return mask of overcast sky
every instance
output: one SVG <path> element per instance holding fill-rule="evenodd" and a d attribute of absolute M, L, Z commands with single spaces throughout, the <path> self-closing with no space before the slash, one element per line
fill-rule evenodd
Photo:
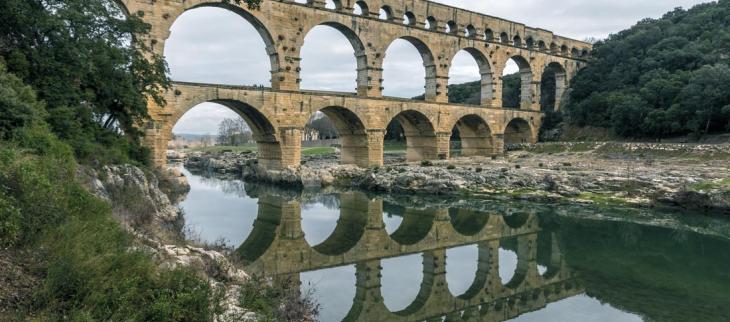
<path fill-rule="evenodd" d="M 249 23 L 235 14 L 220 8 L 198 8 L 185 13 L 174 23 L 171 35 L 166 44 L 165 52 L 173 80 L 240 85 L 261 85 L 270 86 L 270 65 L 261 38 Z M 582 40 L 590 37 L 604 38 L 613 33 L 629 27 L 644 17 L 658 17 L 675 7 L 689 7 L 707 0 L 521 0 L 517 1 L 489 0 L 436 0 L 439 2 L 524 23 L 529 26 L 551 30 L 557 34 Z M 302 64 L 302 88 L 350 92 L 355 92 L 356 65 L 351 45 L 339 32 L 331 28 L 319 26 L 306 35 L 304 46 L 301 51 Z M 415 48 L 404 40 L 398 40 L 388 48 L 384 65 L 384 95 L 408 98 L 422 94 L 425 74 L 420 56 Z M 235 113 L 220 105 L 205 103 L 195 108 L 182 117 L 174 129 L 174 133 L 205 134 L 215 134 L 221 120 L 228 117 L 237 117 Z M 449 83 L 461 83 L 480 79 L 476 62 L 467 54 L 461 53 L 453 60 Z M 515 65 L 506 72 L 516 70 Z"/>

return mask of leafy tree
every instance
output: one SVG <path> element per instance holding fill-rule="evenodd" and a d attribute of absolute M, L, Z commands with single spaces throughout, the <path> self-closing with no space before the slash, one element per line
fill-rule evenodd
<path fill-rule="evenodd" d="M 596 42 L 591 63 L 577 74 L 573 82 L 569 103 L 566 107 L 571 123 L 578 126 L 595 126 L 613 129 L 617 134 L 627 137 L 659 137 L 690 134 L 699 135 L 715 132 L 728 131 L 730 116 L 725 109 L 730 103 L 728 99 L 728 71 L 730 43 L 730 0 L 721 1 L 698 5 L 688 10 L 677 8 L 658 19 L 644 19 L 631 28 L 612 35 L 607 40 Z"/>

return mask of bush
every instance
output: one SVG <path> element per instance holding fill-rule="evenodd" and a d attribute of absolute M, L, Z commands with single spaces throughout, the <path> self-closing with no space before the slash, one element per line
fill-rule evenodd
<path fill-rule="evenodd" d="M 452 170 L 456 169 L 456 166 L 454 165 L 448 165 L 447 168 L 448 170 Z"/>
<path fill-rule="evenodd" d="M 422 161 L 421 162 L 421 166 L 425 167 L 429 167 L 433 166 L 433 162 L 432 162 L 429 160 L 424 160 Z"/>
<path fill-rule="evenodd" d="M 478 167 L 474 170 L 478 173 L 479 173 L 483 171 L 483 168 L 479 167 Z"/>

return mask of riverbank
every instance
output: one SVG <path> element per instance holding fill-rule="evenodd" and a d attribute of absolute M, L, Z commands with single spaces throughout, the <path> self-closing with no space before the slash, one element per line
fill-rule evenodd
<path fill-rule="evenodd" d="M 608 204 L 622 204 L 641 207 L 676 207 L 701 211 L 714 214 L 730 214 L 730 145 L 626 143 L 547 143 L 511 147 L 505 155 L 494 158 L 474 157 L 455 157 L 450 160 L 406 164 L 401 154 L 386 154 L 385 166 L 366 169 L 337 164 L 337 155 L 304 157 L 302 167 L 273 172 L 263 172 L 256 166 L 255 153 L 192 154 L 186 158 L 186 167 L 242 176 L 246 178 L 307 187 L 355 187 L 371 191 L 417 194 L 466 195 L 474 199 L 483 196 L 546 202 L 560 202 Z"/>

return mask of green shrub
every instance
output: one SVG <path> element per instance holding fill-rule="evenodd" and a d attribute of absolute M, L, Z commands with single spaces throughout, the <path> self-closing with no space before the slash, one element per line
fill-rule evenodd
<path fill-rule="evenodd" d="M 456 169 L 456 166 L 454 165 L 448 165 L 447 168 L 448 170 L 452 170 Z"/>
<path fill-rule="evenodd" d="M 421 162 L 421 166 L 426 167 L 428 167 L 433 166 L 433 162 L 432 162 L 429 160 L 424 160 L 422 161 Z"/>

